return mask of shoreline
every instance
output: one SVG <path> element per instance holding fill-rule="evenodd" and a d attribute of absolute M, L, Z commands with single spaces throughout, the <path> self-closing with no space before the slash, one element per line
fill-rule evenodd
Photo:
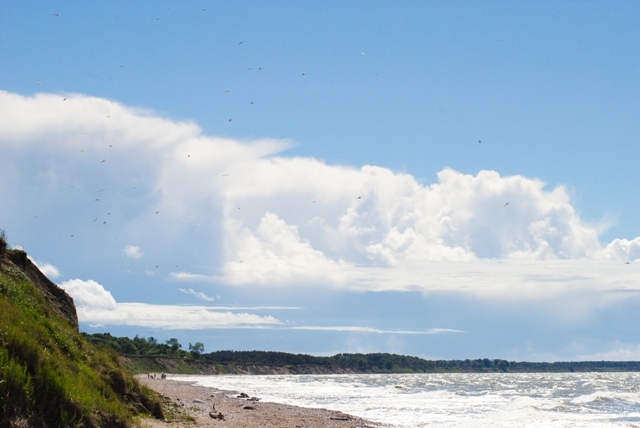
<path fill-rule="evenodd" d="M 262 401 L 245 393 L 243 397 L 237 397 L 245 391 L 233 391 L 201 386 L 194 382 L 175 380 L 181 375 L 172 375 L 166 379 L 151 379 L 144 375 L 135 375 L 136 379 L 142 384 L 159 393 L 164 401 L 165 421 L 145 418 L 141 420 L 141 428 L 162 428 L 191 426 L 198 427 L 243 428 L 257 427 L 272 428 L 280 427 L 317 428 L 383 428 L 385 425 L 336 411 L 319 408 L 310 408 Z"/>

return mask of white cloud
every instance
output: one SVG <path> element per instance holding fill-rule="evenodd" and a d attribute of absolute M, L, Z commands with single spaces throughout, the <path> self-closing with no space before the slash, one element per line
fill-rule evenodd
<path fill-rule="evenodd" d="M 339 274 L 345 264 L 340 260 L 335 261 L 328 258 L 321 252 L 314 249 L 308 241 L 300 238 L 297 227 L 288 225 L 274 214 L 267 212 L 261 220 L 256 233 L 240 228 L 237 222 L 233 233 L 234 237 L 229 243 L 230 247 L 229 252 L 234 259 L 227 262 L 225 269 L 225 280 L 231 283 L 253 283 L 275 285 L 293 283 L 297 281 L 305 281 L 309 283 L 327 282 L 333 284 L 340 284 L 345 278 Z M 235 225 L 227 225 L 228 230 Z"/>
<path fill-rule="evenodd" d="M 46 276 L 51 279 L 59 278 L 61 275 L 58 268 L 49 263 L 38 262 L 35 260 L 30 258 L 30 259 L 42 273 Z"/>
<path fill-rule="evenodd" d="M 115 300 L 109 291 L 105 290 L 103 286 L 95 281 L 91 280 L 86 281 L 78 279 L 73 279 L 59 284 L 74 300 L 79 313 L 84 311 L 85 306 L 89 311 L 98 309 L 108 311 L 112 311 L 116 309 L 117 305 Z"/>
<path fill-rule="evenodd" d="M 126 257 L 138 257 L 145 247 L 145 259 L 170 258 L 162 267 L 180 265 L 181 272 L 172 272 L 169 278 L 182 281 L 207 281 L 230 285 L 272 287 L 327 287 L 377 291 L 388 290 L 451 291 L 501 299 L 551 298 L 584 289 L 593 294 L 596 303 L 617 301 L 620 290 L 640 291 L 636 260 L 640 260 L 640 239 L 616 239 L 607 244 L 599 242 L 600 229 L 584 222 L 574 208 L 568 191 L 562 186 L 549 187 L 539 179 L 520 176 L 501 176 L 496 170 L 466 174 L 447 168 L 439 172 L 435 183 L 425 185 L 409 175 L 371 164 L 358 168 L 327 164 L 312 158 L 278 156 L 291 143 L 267 139 L 245 142 L 207 136 L 192 122 L 176 121 L 100 98 L 71 94 L 63 104 L 58 94 L 43 94 L 27 97 L 0 91 L 0 146 L 0 167 L 16 188 L 38 186 L 38 200 L 30 201 L 7 187 L 0 189 L 0 197 L 16 208 L 9 215 L 31 217 L 34 203 L 42 209 L 37 220 L 56 224 L 58 218 L 46 216 L 64 199 L 67 213 L 74 213 L 72 234 L 77 242 L 85 236 L 89 243 L 107 237 L 141 245 L 124 247 Z"/>
<path fill-rule="evenodd" d="M 609 244 L 606 247 L 602 252 L 604 258 L 630 262 L 640 260 L 640 236 L 632 240 L 622 239 L 615 239 Z"/>
<path fill-rule="evenodd" d="M 379 329 L 370 327 L 356 326 L 300 326 L 298 327 L 292 327 L 293 330 L 325 331 L 345 332 L 362 333 L 387 334 L 408 335 L 428 335 L 454 333 L 465 333 L 464 331 L 444 328 L 434 328 L 426 330 L 395 330 Z"/>
<path fill-rule="evenodd" d="M 141 303 L 117 303 L 111 294 L 100 284 L 92 280 L 85 280 L 74 279 L 60 284 L 73 298 L 76 305 L 79 321 L 91 325 L 122 325 L 148 327 L 166 329 L 240 328 L 256 328 L 279 325 L 280 321 L 271 316 L 261 316 L 244 312 L 231 312 L 228 307 L 185 306 L 175 305 L 157 305 Z"/>
<path fill-rule="evenodd" d="M 438 183 L 428 186 L 418 183 L 413 177 L 377 167 L 365 166 L 359 170 L 325 165 L 312 159 L 278 159 L 261 160 L 254 168 L 259 172 L 244 171 L 242 181 L 229 186 L 225 226 L 227 261 L 224 267 L 224 280 L 233 284 L 307 284 L 319 281 L 334 286 L 360 290 L 430 291 L 454 291 L 501 299 L 548 298 L 579 290 L 640 290 L 635 271 L 625 268 L 619 261 L 634 256 L 640 238 L 633 241 L 617 240 L 603 250 L 598 238 L 599 230 L 584 223 L 571 205 L 569 195 L 561 185 L 548 191 L 542 181 L 519 176 L 503 177 L 493 171 L 483 171 L 473 176 L 446 169 L 438 173 Z M 618 301 L 615 295 L 605 301 Z M 270 176 L 266 183 L 259 179 Z"/>
<path fill-rule="evenodd" d="M 179 329 L 254 328 L 280 328 L 296 330 L 323 331 L 408 335 L 423 335 L 453 333 L 465 333 L 459 330 L 443 328 L 434 328 L 426 330 L 389 330 L 358 326 L 287 326 L 273 316 L 261 316 L 245 312 L 233 312 L 243 310 L 298 310 L 303 309 L 298 307 L 249 307 L 166 305 L 157 305 L 141 303 L 117 303 L 109 291 L 95 281 L 74 279 L 60 284 L 75 300 L 79 321 L 92 326 L 124 325 L 166 329 Z M 183 292 L 210 301 L 215 300 L 192 289 L 179 289 Z"/>
<path fill-rule="evenodd" d="M 217 300 L 213 297 L 211 297 L 202 292 L 198 292 L 190 288 L 191 289 L 185 289 L 181 288 L 178 290 L 186 294 L 195 296 L 196 297 L 201 300 L 211 302 Z"/>
<path fill-rule="evenodd" d="M 171 279 L 182 281 L 207 281 L 212 282 L 216 278 L 200 274 L 194 274 L 187 272 L 171 272 L 169 275 Z"/>
<path fill-rule="evenodd" d="M 93 324 L 138 326 L 165 329 L 195 329 L 238 328 L 260 328 L 277 326 L 281 322 L 271 316 L 263 316 L 247 313 L 236 313 L 228 311 L 223 312 L 214 307 L 198 306 L 156 305 L 141 303 L 119 303 L 115 309 L 111 310 L 100 308 L 79 308 L 78 313 L 80 321 Z"/>
<path fill-rule="evenodd" d="M 131 245 L 126 245 L 123 250 L 124 255 L 129 258 L 133 259 L 137 259 L 141 258 L 144 254 L 141 249 L 140 247 Z"/>

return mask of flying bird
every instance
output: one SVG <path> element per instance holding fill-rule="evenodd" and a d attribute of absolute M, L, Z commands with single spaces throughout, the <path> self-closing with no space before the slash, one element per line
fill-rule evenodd
<path fill-rule="evenodd" d="M 503 205 L 505 206 L 509 205 L 509 202 L 507 202 Z"/>

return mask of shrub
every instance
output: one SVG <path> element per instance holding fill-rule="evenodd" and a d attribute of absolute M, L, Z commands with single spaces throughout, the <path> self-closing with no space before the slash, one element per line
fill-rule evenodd
<path fill-rule="evenodd" d="M 0 254 L 4 253 L 6 251 L 7 245 L 6 238 L 6 234 L 4 230 L 2 229 L 0 229 Z"/>

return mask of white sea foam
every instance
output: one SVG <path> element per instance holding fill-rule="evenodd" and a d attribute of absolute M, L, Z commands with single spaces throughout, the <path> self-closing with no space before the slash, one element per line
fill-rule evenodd
<path fill-rule="evenodd" d="M 260 397 L 264 400 L 307 407 L 319 407 L 338 410 L 392 426 L 412 428 L 423 427 L 585 427 L 593 428 L 610 427 L 640 427 L 640 373 L 564 373 L 560 374 L 430 374 L 350 375 L 190 376 L 173 379 L 195 381 L 204 386 L 243 392 Z"/>

